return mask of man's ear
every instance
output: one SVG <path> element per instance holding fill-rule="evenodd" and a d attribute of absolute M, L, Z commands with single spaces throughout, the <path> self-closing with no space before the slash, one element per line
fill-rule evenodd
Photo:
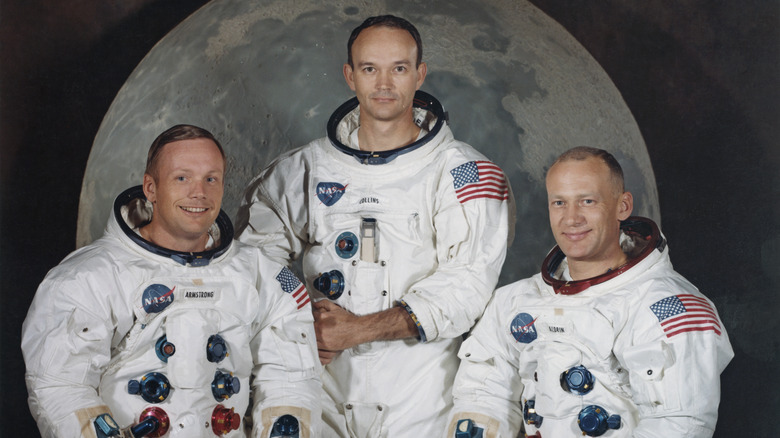
<path fill-rule="evenodd" d="M 626 219 L 631 216 L 633 209 L 633 197 L 630 192 L 626 191 L 620 195 L 618 202 L 618 219 L 621 221 Z"/>
<path fill-rule="evenodd" d="M 346 82 L 348 86 L 349 86 L 351 90 L 355 91 L 354 79 L 353 74 L 353 69 L 347 62 L 343 67 L 343 74 Z"/>
<path fill-rule="evenodd" d="M 418 75 L 417 84 L 417 88 L 415 89 L 419 90 L 423 83 L 426 77 L 427 73 L 427 65 L 425 62 L 421 62 L 418 66 L 417 69 Z"/>
<path fill-rule="evenodd" d="M 155 203 L 156 201 L 156 183 L 153 177 L 149 174 L 145 172 L 143 179 L 143 183 L 142 185 L 143 191 L 146 197 L 150 202 Z"/>

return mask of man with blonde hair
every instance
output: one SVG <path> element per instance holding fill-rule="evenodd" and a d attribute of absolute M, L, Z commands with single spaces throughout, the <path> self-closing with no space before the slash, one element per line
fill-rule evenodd
<path fill-rule="evenodd" d="M 453 391 L 455 403 L 446 438 L 515 438 L 522 429 L 527 437 L 558 437 L 591 436 L 649 438 L 710 438 L 715 430 L 720 393 L 719 376 L 734 354 L 714 304 L 671 267 L 667 242 L 652 220 L 632 216 L 633 196 L 624 188 L 622 168 L 611 154 L 598 148 L 579 147 L 563 153 L 547 172 L 546 183 L 550 224 L 557 245 L 544 260 L 541 273 L 499 289 L 481 319 L 458 353 L 462 360 Z"/>

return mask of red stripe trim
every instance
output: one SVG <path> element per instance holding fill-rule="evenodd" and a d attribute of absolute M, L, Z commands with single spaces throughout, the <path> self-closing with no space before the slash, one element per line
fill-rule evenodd
<path fill-rule="evenodd" d="M 717 328 L 712 326 L 707 326 L 709 327 L 692 327 L 685 329 L 679 330 L 675 332 L 671 333 L 667 333 L 667 337 L 670 338 L 678 334 L 685 333 L 685 332 L 702 331 L 714 331 L 716 334 L 721 335 L 721 333 Z"/>
<path fill-rule="evenodd" d="M 700 301 L 688 300 L 681 300 L 681 303 L 686 306 L 687 309 L 688 307 L 695 308 L 700 308 L 713 309 L 711 308 L 713 307 L 706 303 L 698 302 Z"/>
<path fill-rule="evenodd" d="M 483 177 L 492 177 L 504 180 L 504 176 L 503 174 L 500 170 L 488 169 L 480 169 L 479 171 L 480 179 L 483 179 Z"/>
<path fill-rule="evenodd" d="M 500 187 L 506 189 L 507 187 L 506 183 L 502 181 L 491 178 L 488 178 L 483 180 L 465 185 L 455 190 L 458 192 L 475 188 L 475 187 L 488 186 Z"/>
<path fill-rule="evenodd" d="M 501 168 L 490 161 L 481 160 L 473 162 L 476 163 L 479 176 L 479 181 L 467 184 L 456 190 L 457 197 L 460 203 L 464 203 L 470 200 L 484 198 L 504 201 L 508 199 L 508 186 L 503 172 Z"/>
<path fill-rule="evenodd" d="M 681 294 L 676 296 L 682 300 L 687 299 L 697 300 L 705 304 L 709 304 L 707 300 L 705 298 L 701 297 L 691 294 Z"/>
<path fill-rule="evenodd" d="M 295 297 L 297 301 L 300 297 L 304 297 L 308 295 L 305 288 L 302 287 L 293 294 L 293 297 Z"/>
<path fill-rule="evenodd" d="M 468 187 L 470 189 L 456 192 L 458 197 L 466 196 L 483 191 L 486 192 L 490 192 L 499 194 L 503 194 L 507 193 L 507 188 L 490 184 L 484 184 L 484 185 Z"/>
<path fill-rule="evenodd" d="M 504 200 L 508 199 L 508 194 L 504 193 L 493 192 L 483 191 L 472 193 L 466 195 L 458 196 L 458 200 L 462 203 L 466 201 L 474 199 L 481 198 L 499 199 Z"/>
<path fill-rule="evenodd" d="M 700 305 L 706 307 L 710 307 L 711 309 L 711 304 L 704 298 L 691 295 L 678 295 L 678 299 L 685 304 L 694 305 Z"/>
<path fill-rule="evenodd" d="M 503 201 L 508 199 L 508 195 L 504 195 L 503 197 L 499 196 L 490 195 L 486 194 L 481 194 L 483 195 L 477 195 L 462 199 L 459 199 L 460 203 L 464 203 L 471 200 L 476 199 L 483 198 L 494 199 L 498 200 Z"/>
<path fill-rule="evenodd" d="M 505 181 L 502 175 L 498 173 L 486 172 L 482 172 L 480 175 L 480 181 L 486 181 L 488 180 L 497 181 L 503 184 Z"/>
<path fill-rule="evenodd" d="M 307 294 L 306 298 L 307 297 L 306 301 L 303 302 L 298 304 L 297 309 L 301 309 L 302 308 L 307 304 L 311 301 L 310 300 Z"/>
<path fill-rule="evenodd" d="M 502 187 L 506 188 L 507 186 L 504 180 L 490 177 L 488 178 L 484 178 L 479 181 L 469 183 L 455 190 L 460 191 L 469 189 L 475 187 L 488 184 Z"/>
<path fill-rule="evenodd" d="M 479 160 L 481 161 L 475 161 L 476 164 L 479 169 L 488 168 L 496 169 L 500 171 L 501 171 L 501 168 L 492 162 L 483 160 Z"/>
<path fill-rule="evenodd" d="M 666 325 L 671 324 L 683 319 L 690 318 L 713 317 L 711 318 L 716 319 L 716 315 L 710 311 L 689 311 L 689 312 L 677 315 L 676 315 L 661 322 L 661 325 Z"/>
<path fill-rule="evenodd" d="M 677 324 L 671 325 L 664 327 L 664 331 L 669 331 L 676 328 L 687 325 L 704 324 L 711 323 L 719 327 L 720 327 L 716 320 L 707 318 L 708 319 L 692 319 L 683 321 Z"/>

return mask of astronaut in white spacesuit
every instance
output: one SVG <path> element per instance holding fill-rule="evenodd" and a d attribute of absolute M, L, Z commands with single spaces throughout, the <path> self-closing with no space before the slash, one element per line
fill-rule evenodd
<path fill-rule="evenodd" d="M 714 433 L 720 396 L 720 374 L 734 355 L 715 305 L 672 268 L 665 239 L 652 220 L 631 216 L 633 197 L 624 188 L 622 169 L 612 155 L 596 148 L 578 147 L 563 154 L 549 170 L 546 181 L 551 228 L 558 245 L 546 256 L 541 273 L 497 290 L 484 315 L 458 353 L 462 360 L 453 391 L 456 404 L 445 436 L 451 438 L 494 437 L 515 438 L 523 425 L 526 436 L 550 438 L 586 436 L 658 438 L 709 437 Z"/>
<path fill-rule="evenodd" d="M 104 237 L 71 254 L 45 277 L 37 292 L 24 323 L 22 341 L 30 408 L 43 437 L 242 437 L 319 437 L 321 388 L 311 307 L 306 288 L 287 268 L 265 257 L 258 249 L 233 240 L 233 226 L 221 207 L 225 166 L 224 150 L 208 131 L 189 125 L 178 125 L 162 133 L 151 146 L 143 185 L 128 189 L 117 198 Z"/>
<path fill-rule="evenodd" d="M 419 90 L 426 74 L 419 34 L 408 21 L 392 16 L 371 17 L 354 30 L 348 44 L 349 59 L 343 70 L 347 83 L 357 95 L 335 111 L 327 125 L 328 136 L 280 156 L 251 183 L 237 221 L 240 239 L 258 246 L 285 264 L 302 256 L 304 279 L 314 297 L 315 326 L 321 362 L 325 364 L 323 412 L 326 437 L 400 438 L 434 436 L 444 427 L 451 404 L 451 386 L 458 364 L 457 352 L 463 336 L 481 314 L 496 284 L 514 224 L 514 208 L 510 187 L 501 169 L 468 145 L 454 139 L 439 101 Z"/>

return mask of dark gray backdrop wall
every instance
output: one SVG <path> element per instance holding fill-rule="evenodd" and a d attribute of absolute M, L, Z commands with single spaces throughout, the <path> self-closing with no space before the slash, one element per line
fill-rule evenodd
<path fill-rule="evenodd" d="M 689 1 L 670 3 L 616 1 L 595 2 L 531 0 L 538 7 L 562 24 L 596 58 L 621 91 L 643 134 L 658 182 L 663 228 L 670 242 L 673 264 L 715 301 L 738 354 L 722 378 L 723 394 L 716 437 L 774 435 L 774 415 L 780 408 L 777 319 L 780 279 L 778 210 L 780 197 L 780 148 L 778 144 L 780 55 L 780 2 L 756 0 L 740 2 Z M 174 26 L 208 1 L 202 0 L 148 0 L 60 2 L 4 0 L 0 3 L 0 215 L 0 276 L 2 288 L 0 389 L 3 399 L 1 436 L 38 436 L 27 407 L 19 340 L 21 325 L 34 292 L 45 273 L 75 247 L 77 208 L 83 173 L 94 136 L 115 94 L 144 55 Z"/>

